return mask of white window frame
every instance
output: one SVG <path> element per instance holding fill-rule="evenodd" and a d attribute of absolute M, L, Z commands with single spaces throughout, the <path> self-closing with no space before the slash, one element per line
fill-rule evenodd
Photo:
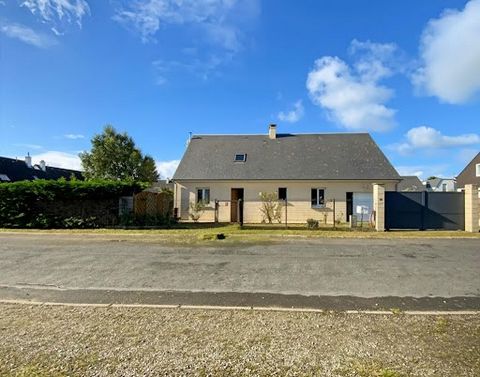
<path fill-rule="evenodd" d="M 480 177 L 480 163 L 479 163 L 477 164 L 476 165 L 476 177 Z"/>
<path fill-rule="evenodd" d="M 320 187 L 316 188 L 317 187 L 312 187 L 310 191 L 310 195 L 311 194 L 312 190 L 316 190 L 316 204 L 313 204 L 312 202 L 312 198 L 310 198 L 311 206 L 313 208 L 325 208 L 326 204 L 326 198 L 325 196 L 326 190 L 324 187 Z M 323 203 L 320 204 L 319 201 L 320 196 L 319 193 L 320 190 L 323 191 Z"/>
<path fill-rule="evenodd" d="M 211 195 L 210 197 L 211 192 L 209 187 L 200 187 L 196 188 L 196 202 L 199 203 L 199 196 L 198 194 L 200 190 L 202 192 L 202 201 L 204 204 L 205 205 L 210 205 L 211 199 Z M 205 195 L 208 190 L 208 201 L 205 201 L 203 198 L 205 198 L 206 195 Z"/>

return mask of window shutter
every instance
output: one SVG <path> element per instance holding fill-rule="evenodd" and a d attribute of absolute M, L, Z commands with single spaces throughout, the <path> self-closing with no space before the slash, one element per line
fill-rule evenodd
<path fill-rule="evenodd" d="M 210 203 L 210 189 L 208 188 L 206 189 L 205 190 L 205 195 L 204 202 L 209 203 Z"/>
<path fill-rule="evenodd" d="M 317 189 L 312 188 L 311 191 L 311 202 L 312 206 L 316 206 L 317 204 L 317 191 L 318 193 Z"/>

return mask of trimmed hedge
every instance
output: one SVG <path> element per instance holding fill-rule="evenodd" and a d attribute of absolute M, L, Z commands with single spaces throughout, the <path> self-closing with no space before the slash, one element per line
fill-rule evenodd
<path fill-rule="evenodd" d="M 147 184 L 136 182 L 128 182 L 101 180 L 84 181 L 60 179 L 56 181 L 50 180 L 23 181 L 11 183 L 0 183 L 0 227 L 11 228 L 89 228 L 108 225 L 115 225 L 118 221 L 118 198 L 122 196 L 129 196 L 146 188 Z"/>

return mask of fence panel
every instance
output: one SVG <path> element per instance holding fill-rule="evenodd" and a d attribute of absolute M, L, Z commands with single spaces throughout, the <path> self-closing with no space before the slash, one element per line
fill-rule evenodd
<path fill-rule="evenodd" d="M 465 212 L 464 193 L 460 192 L 385 192 L 385 225 L 386 229 L 434 229 L 457 230 L 463 230 L 465 226 Z"/>

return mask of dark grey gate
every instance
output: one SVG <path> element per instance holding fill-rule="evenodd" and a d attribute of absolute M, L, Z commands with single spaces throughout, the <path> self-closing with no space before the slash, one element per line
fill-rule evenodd
<path fill-rule="evenodd" d="M 427 229 L 464 230 L 465 211 L 464 192 L 385 192 L 385 229 L 418 229 L 422 230 Z"/>

